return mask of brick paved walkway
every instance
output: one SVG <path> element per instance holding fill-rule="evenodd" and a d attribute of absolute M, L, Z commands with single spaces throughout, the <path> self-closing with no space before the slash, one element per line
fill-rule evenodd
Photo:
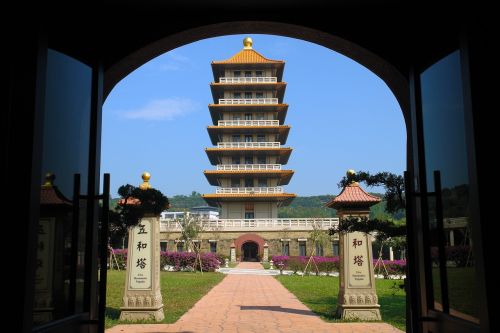
<path fill-rule="evenodd" d="M 238 269 L 262 269 L 263 271 L 263 266 L 258 262 L 241 262 L 235 267 Z"/>
<path fill-rule="evenodd" d="M 106 333 L 122 333 L 201 332 L 212 333 L 225 332 L 229 333 L 278 332 L 311 332 L 348 333 L 402 332 L 386 323 L 326 323 L 313 313 L 275 279 L 270 276 L 242 275 L 228 275 L 174 324 L 124 325 L 119 325 L 107 330 Z M 241 263 L 237 268 L 256 268 L 257 263 Z"/>

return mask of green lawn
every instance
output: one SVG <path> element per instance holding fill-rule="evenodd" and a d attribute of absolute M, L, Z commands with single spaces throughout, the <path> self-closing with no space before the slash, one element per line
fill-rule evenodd
<path fill-rule="evenodd" d="M 319 315 L 325 320 L 330 322 L 341 321 L 334 317 L 336 308 L 339 283 L 338 277 L 317 276 L 279 275 L 275 277 L 301 301 L 314 312 Z M 386 280 L 376 279 L 377 293 L 381 307 L 382 320 L 404 331 L 405 329 L 405 317 L 406 313 L 405 294 L 404 290 L 399 288 L 399 285 L 403 283 L 401 280 Z"/>
<path fill-rule="evenodd" d="M 161 323 L 174 323 L 201 298 L 211 289 L 223 279 L 225 275 L 218 273 L 207 273 L 177 272 L 161 272 L 161 290 L 163 299 L 165 319 Z M 106 328 L 119 324 L 120 306 L 121 308 L 125 281 L 125 271 L 108 271 L 106 321 Z M 141 322 L 146 324 L 146 321 Z"/>
<path fill-rule="evenodd" d="M 475 271 L 473 267 L 447 267 L 447 271 L 450 308 L 466 314 L 471 315 L 477 318 L 479 317 L 479 306 L 477 296 L 477 288 L 475 278 Z M 439 269 L 437 268 L 433 268 L 432 275 L 433 275 L 434 297 L 437 302 L 441 302 L 441 291 Z"/>

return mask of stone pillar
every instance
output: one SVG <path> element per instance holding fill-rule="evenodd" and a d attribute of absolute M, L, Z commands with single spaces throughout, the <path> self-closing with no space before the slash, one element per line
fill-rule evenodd
<path fill-rule="evenodd" d="M 389 247 L 389 257 L 390 261 L 394 261 L 394 255 L 393 248 L 391 247 Z"/>
<path fill-rule="evenodd" d="M 162 297 L 160 287 L 160 253 L 159 230 L 159 217 L 147 217 L 141 219 L 138 225 L 129 230 L 127 270 L 125 285 L 125 292 L 121 309 L 120 320 L 128 320 L 132 321 L 153 319 L 160 322 L 164 318 Z"/>
<path fill-rule="evenodd" d="M 262 261 L 264 262 L 268 262 L 269 258 L 269 247 L 267 243 L 268 242 L 264 243 L 263 248 L 263 256 Z"/>
<path fill-rule="evenodd" d="M 337 312 L 337 316 L 343 319 L 360 320 L 381 320 L 380 309 L 376 292 L 373 264 L 372 245 L 371 236 L 361 232 L 353 232 L 349 233 L 340 233 L 339 242 L 340 257 L 339 288 Z M 349 170 L 347 176 L 350 181 L 344 188 L 340 194 L 329 202 L 326 206 L 337 209 L 337 214 L 340 219 L 346 218 L 369 217 L 370 207 L 379 202 L 380 198 L 371 195 L 365 192 L 354 179 L 355 174 L 354 170 Z"/>
<path fill-rule="evenodd" d="M 125 291 L 123 299 L 123 304 L 121 308 L 120 320 L 127 320 L 132 321 L 153 319 L 160 322 L 164 318 L 162 297 L 160 287 L 160 220 L 159 216 L 147 216 L 140 219 L 139 224 L 129 229 L 128 247 L 127 270 L 125 285 Z M 139 186 L 143 191 L 152 187 L 148 182 L 150 177 L 149 173 L 144 173 L 142 176 L 144 183 Z M 136 198 L 134 204 L 140 204 Z"/>
<path fill-rule="evenodd" d="M 375 288 L 375 282 L 373 264 L 372 246 L 371 237 L 361 232 L 353 232 L 340 235 L 340 272 L 339 277 L 340 283 L 337 312 L 337 316 L 343 319 L 381 320 L 380 307 Z"/>
<path fill-rule="evenodd" d="M 236 262 L 236 247 L 234 243 L 233 241 L 230 247 L 230 258 L 231 262 Z"/>
<path fill-rule="evenodd" d="M 453 229 L 449 231 L 449 242 L 450 246 L 454 246 L 454 231 Z"/>

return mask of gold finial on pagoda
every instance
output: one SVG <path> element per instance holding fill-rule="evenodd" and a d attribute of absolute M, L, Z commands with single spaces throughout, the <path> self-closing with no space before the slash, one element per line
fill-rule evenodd
<path fill-rule="evenodd" d="M 43 185 L 41 186 L 44 188 L 49 188 L 53 187 L 53 183 L 55 179 L 56 178 L 54 174 L 49 172 L 50 173 L 46 173 L 45 177 L 45 181 Z"/>
<path fill-rule="evenodd" d="M 356 171 L 352 169 L 348 169 L 346 173 L 346 176 L 348 180 L 348 184 L 351 185 L 355 185 L 353 186 L 359 185 L 358 182 L 355 181 L 354 178 L 356 174 Z"/>
<path fill-rule="evenodd" d="M 151 177 L 150 173 L 146 172 L 144 172 L 141 177 L 142 177 L 143 181 L 144 182 L 140 185 L 139 186 L 140 189 L 143 190 L 151 189 L 152 187 L 149 181 Z"/>
<path fill-rule="evenodd" d="M 253 43 L 252 38 L 248 37 L 245 37 L 243 41 L 244 49 L 252 49 L 252 47 Z"/>

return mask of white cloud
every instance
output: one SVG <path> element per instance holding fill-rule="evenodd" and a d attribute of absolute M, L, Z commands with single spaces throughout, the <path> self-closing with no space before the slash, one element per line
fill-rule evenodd
<path fill-rule="evenodd" d="M 160 70 L 165 71 L 176 71 L 182 69 L 183 67 L 190 66 L 191 64 L 191 60 L 187 57 L 177 53 L 173 52 L 168 52 L 170 53 L 165 54 L 165 62 L 160 63 L 159 68 Z"/>
<path fill-rule="evenodd" d="M 172 120 L 177 117 L 183 116 L 196 110 L 198 105 L 192 100 L 185 98 L 179 98 L 175 97 L 165 99 L 153 100 L 149 102 L 144 106 L 134 110 L 130 110 L 118 112 L 128 119 L 157 120 Z"/>

